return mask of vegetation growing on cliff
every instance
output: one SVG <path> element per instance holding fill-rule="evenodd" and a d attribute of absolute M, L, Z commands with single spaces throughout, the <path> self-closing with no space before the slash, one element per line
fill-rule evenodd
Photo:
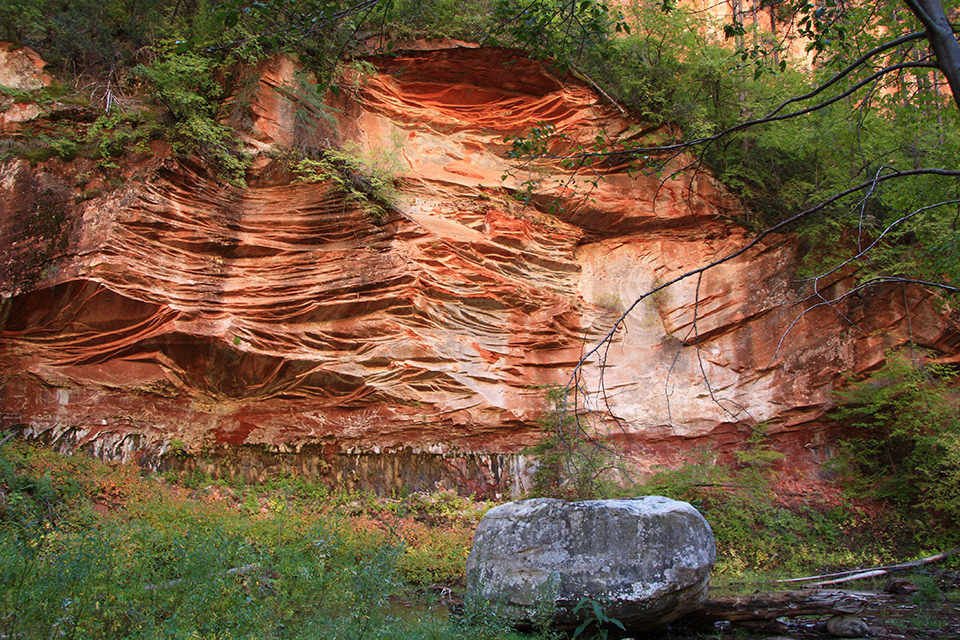
<path fill-rule="evenodd" d="M 361 207 L 376 221 L 381 221 L 387 217 L 386 207 L 395 205 L 398 197 L 394 184 L 394 176 L 401 170 L 394 149 L 382 147 L 366 153 L 356 145 L 347 143 L 340 149 L 328 149 L 321 152 L 317 158 L 306 157 L 292 163 L 292 170 L 302 182 L 328 182 L 345 195 L 347 199 Z"/>
<path fill-rule="evenodd" d="M 178 154 L 202 156 L 216 175 L 242 186 L 246 163 L 235 135 L 223 122 L 243 120 L 244 100 L 225 100 L 242 92 L 242 68 L 281 50 L 297 54 L 317 78 L 319 94 L 335 86 L 339 60 L 358 53 L 390 53 L 398 38 L 448 36 L 525 49 L 563 71 L 570 69 L 651 125 L 668 125 L 675 139 L 645 150 L 634 141 L 604 138 L 568 159 L 583 172 L 603 178 L 594 161 L 608 153 L 634 157 L 637 171 L 655 171 L 682 150 L 694 153 L 691 167 L 707 166 L 750 204 L 750 218 L 740 221 L 757 230 L 791 219 L 801 210 L 809 244 L 824 260 L 810 270 L 813 276 L 855 257 L 865 280 L 918 279 L 949 287 L 949 275 L 959 271 L 957 232 L 947 209 L 957 204 L 955 166 L 960 155 L 959 115 L 919 37 L 895 37 L 925 27 L 915 20 L 913 6 L 832 5 L 819 11 L 802 2 L 756 7 L 725 24 L 676 3 L 634 2 L 612 8 L 600 0 L 523 2 L 479 0 L 470 3 L 381 1 L 246 2 L 242 0 L 53 3 L 46 0 L 19 0 L 0 9 L 0 36 L 35 48 L 68 78 L 73 75 L 99 108 L 126 110 L 124 99 L 143 91 L 162 107 L 168 122 L 147 135 L 166 138 Z M 866 237 L 877 241 L 868 258 L 859 255 Z M 863 184 L 844 199 L 830 200 L 853 184 Z M 56 152 L 71 139 L 64 135 L 48 146 Z M 766 16 L 781 32 L 773 33 L 765 25 Z M 807 58 L 796 54 L 808 42 Z"/>

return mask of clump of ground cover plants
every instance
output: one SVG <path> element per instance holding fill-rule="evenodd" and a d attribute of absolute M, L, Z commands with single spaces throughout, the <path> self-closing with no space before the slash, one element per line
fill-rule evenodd
<path fill-rule="evenodd" d="M 508 637 L 513 633 L 486 622 L 463 623 L 435 616 L 392 616 L 389 598 L 414 596 L 432 586 L 460 581 L 473 527 L 488 505 L 447 494 L 388 500 L 362 495 L 337 495 L 296 480 L 247 487 L 212 482 L 209 478 L 143 475 L 136 466 L 104 463 L 84 455 L 63 456 L 41 446 L 11 439 L 0 448 L 0 632 L 7 638 L 357 638 L 376 637 L 407 638 Z"/>
<path fill-rule="evenodd" d="M 480 611 L 447 617 L 433 594 L 462 593 L 465 562 L 477 522 L 494 503 L 460 497 L 449 491 L 389 497 L 331 491 L 322 484 L 296 477 L 278 478 L 260 486 L 232 483 L 196 473 L 145 474 L 135 465 L 102 462 L 80 453 L 67 457 L 38 444 L 10 438 L 0 448 L 0 633 L 9 638 L 445 638 L 527 638 Z M 657 492 L 689 499 L 702 509 L 715 530 L 720 551 L 714 582 L 728 586 L 783 576 L 885 562 L 925 551 L 930 545 L 952 543 L 945 531 L 931 539 L 931 529 L 890 512 L 867 511 L 853 505 L 822 510 L 813 505 L 781 506 L 770 492 L 744 489 L 723 492 L 722 485 L 744 483 L 745 476 L 721 476 L 731 469 L 695 460 L 680 470 L 663 473 L 633 493 Z M 408 611 L 396 603 L 431 600 L 435 606 Z"/>

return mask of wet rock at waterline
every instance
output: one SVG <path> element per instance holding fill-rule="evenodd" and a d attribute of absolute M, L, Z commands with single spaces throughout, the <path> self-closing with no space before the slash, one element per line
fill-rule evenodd
<path fill-rule="evenodd" d="M 467 597 L 488 605 L 518 626 L 540 621 L 545 612 L 555 607 L 554 626 L 574 626 L 594 615 L 590 606 L 574 611 L 584 597 L 602 604 L 604 615 L 636 630 L 663 625 L 699 608 L 706 598 L 710 571 L 716 555 L 713 534 L 705 519 L 690 504 L 661 497 L 648 497 L 636 499 L 569 502 L 551 499 L 537 499 L 508 503 L 488 511 L 478 527 L 467 563 Z"/>
<path fill-rule="evenodd" d="M 864 621 L 854 615 L 835 615 L 828 620 L 827 629 L 832 636 L 842 638 L 861 638 L 868 635 L 869 629 Z"/>

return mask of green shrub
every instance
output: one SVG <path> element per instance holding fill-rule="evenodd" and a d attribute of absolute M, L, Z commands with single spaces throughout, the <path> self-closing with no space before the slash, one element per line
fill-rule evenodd
<path fill-rule="evenodd" d="M 102 159 L 119 157 L 128 151 L 147 151 L 149 140 L 162 137 L 163 131 L 156 114 L 147 111 L 129 112 L 115 110 L 111 112 L 106 112 L 95 120 L 86 131 L 85 140 L 92 147 L 91 156 Z"/>
<path fill-rule="evenodd" d="M 848 484 L 856 494 L 877 499 L 889 500 L 904 510 L 930 509 L 943 513 L 956 522 L 960 522 L 960 409 L 950 386 L 954 373 L 948 366 L 914 360 L 901 353 L 889 353 L 883 366 L 865 379 L 836 394 L 840 406 L 830 416 L 848 425 L 852 435 L 842 442 L 841 454 L 833 464 L 845 473 Z"/>
<path fill-rule="evenodd" d="M 576 411 L 572 404 L 568 406 L 567 391 L 562 387 L 550 387 L 547 391 L 546 398 L 550 408 L 539 421 L 543 435 L 539 443 L 524 452 L 536 456 L 537 466 L 533 476 L 532 495 L 568 499 L 604 498 L 619 492 L 624 476 L 618 464 L 618 451 L 602 434 L 594 433 L 586 416 Z"/>
<path fill-rule="evenodd" d="M 45 146 L 22 151 L 21 154 L 24 158 L 33 164 L 36 164 L 44 162 L 58 155 L 56 148 Z"/>
<path fill-rule="evenodd" d="M 176 154 L 183 156 L 195 154 L 206 160 L 217 176 L 236 186 L 243 187 L 248 160 L 238 149 L 235 137 L 230 129 L 216 121 L 218 107 L 226 92 L 216 79 L 222 68 L 210 58 L 188 51 L 180 53 L 172 49 L 151 63 L 137 66 L 133 71 L 151 86 L 155 99 L 167 108 L 174 122 L 171 128 L 166 129 L 167 138 Z"/>
<path fill-rule="evenodd" d="M 400 39 L 426 37 L 431 38 L 445 37 L 466 39 L 472 41 L 495 26 L 493 9 L 496 2 L 492 0 L 396 0 L 379 18 L 387 22 L 394 37 Z M 374 23 L 380 22 L 374 18 Z"/>
<path fill-rule="evenodd" d="M 388 209 L 396 204 L 398 195 L 394 185 L 395 177 L 400 168 L 393 149 L 383 145 L 364 152 L 356 143 L 347 142 L 341 149 L 325 149 L 317 159 L 305 158 L 293 163 L 292 168 L 301 182 L 330 182 L 352 202 L 363 208 L 373 219 L 382 220 L 387 216 Z"/>
<path fill-rule="evenodd" d="M 827 507 L 816 503 L 784 504 L 774 490 L 774 474 L 767 464 L 735 468 L 716 461 L 714 451 L 702 450 L 694 453 L 690 460 L 676 469 L 662 469 L 646 481 L 630 490 L 634 495 L 662 495 L 690 503 L 700 511 L 710 524 L 716 540 L 718 555 L 714 573 L 724 580 L 739 579 L 754 572 L 776 572 L 799 573 L 864 564 L 875 564 L 897 558 L 898 535 L 908 539 L 917 529 L 902 522 L 878 517 L 864 517 L 857 510 L 841 507 Z M 878 536 L 876 531 L 886 531 L 886 536 Z M 916 552 L 915 546 L 903 552 Z"/>
<path fill-rule="evenodd" d="M 926 574 L 921 574 L 913 577 L 913 583 L 917 590 L 913 598 L 914 604 L 919 604 L 927 602 L 932 602 L 941 601 L 943 594 L 936 580 L 933 576 Z"/>

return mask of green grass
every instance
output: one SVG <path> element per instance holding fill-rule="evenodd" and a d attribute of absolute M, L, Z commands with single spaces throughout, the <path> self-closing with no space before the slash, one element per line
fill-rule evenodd
<path fill-rule="evenodd" d="M 473 526 L 421 506 L 404 513 L 402 503 L 380 509 L 372 499 L 359 513 L 349 514 L 357 500 L 309 502 L 296 498 L 304 483 L 276 483 L 269 487 L 235 487 L 191 483 L 192 489 L 165 478 L 143 477 L 132 466 L 104 464 L 83 456 L 62 457 L 44 448 L 13 441 L 0 448 L 0 489 L 3 493 L 0 532 L 0 632 L 10 638 L 218 638 L 511 637 L 514 633 L 488 625 L 473 625 L 434 616 L 397 618 L 387 606 L 389 597 L 424 584 L 459 579 Z M 429 527 L 419 520 L 432 511 L 444 521 Z M 457 512 L 477 518 L 482 508 Z"/>

